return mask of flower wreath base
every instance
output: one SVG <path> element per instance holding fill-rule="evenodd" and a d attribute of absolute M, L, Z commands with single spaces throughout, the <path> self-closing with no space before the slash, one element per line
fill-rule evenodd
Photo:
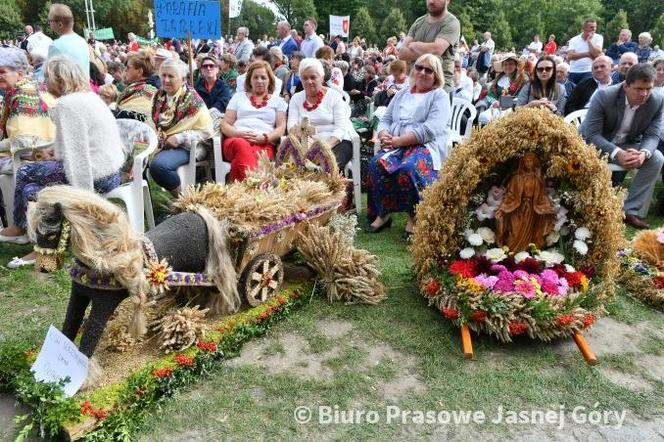
<path fill-rule="evenodd" d="M 619 252 L 622 268 L 617 282 L 622 285 L 631 296 L 659 310 L 664 310 L 664 227 L 659 229 L 642 231 L 633 238 L 630 248 Z"/>
<path fill-rule="evenodd" d="M 469 141 L 455 148 L 444 164 L 438 181 L 424 191 L 423 200 L 417 207 L 417 223 L 411 248 L 422 295 L 448 319 L 461 328 L 465 355 L 472 356 L 470 330 L 490 334 L 507 343 L 519 334 L 546 341 L 573 336 L 589 363 L 595 363 L 596 359 L 582 338 L 581 331 L 593 323 L 598 316 L 604 313 L 603 302 L 613 295 L 614 282 L 619 266 L 617 252 L 624 244 L 622 233 L 622 198 L 611 186 L 610 175 L 605 158 L 600 157 L 596 148 L 585 144 L 575 127 L 547 110 L 535 109 L 521 109 L 474 132 Z M 590 269 L 583 289 L 561 298 L 538 296 L 531 300 L 515 294 L 473 290 L 459 285 L 450 274 L 441 272 L 440 262 L 459 256 L 467 212 L 471 199 L 483 183 L 507 164 L 529 152 L 534 152 L 545 167 L 547 180 L 563 182 L 574 191 L 579 225 L 586 226 L 594 240 L 584 257 L 576 261 L 577 269 Z"/>
<path fill-rule="evenodd" d="M 294 283 L 263 304 L 223 319 L 194 346 L 180 353 L 175 352 L 133 373 L 121 382 L 89 391 L 81 392 L 69 398 L 65 397 L 60 386 L 54 383 L 36 382 L 30 370 L 38 352 L 37 348 L 27 348 L 24 344 L 10 347 L 0 347 L 0 358 L 4 361 L 0 369 L 0 388 L 15 392 L 18 400 L 34 408 L 32 415 L 33 422 L 24 428 L 41 428 L 41 437 L 72 440 L 113 440 L 127 438 L 152 407 L 181 388 L 202 378 L 222 359 L 236 353 L 246 341 L 266 333 L 271 325 L 286 317 L 294 310 L 305 304 L 316 287 L 309 283 Z"/>

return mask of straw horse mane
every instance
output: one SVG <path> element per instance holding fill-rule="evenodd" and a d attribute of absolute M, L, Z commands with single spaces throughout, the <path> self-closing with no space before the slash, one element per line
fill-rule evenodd
<path fill-rule="evenodd" d="M 39 194 L 37 204 L 31 204 L 28 214 L 29 232 L 31 239 L 36 240 L 36 230 L 44 214 L 53 209 L 57 203 L 61 206 L 63 215 L 71 225 L 70 237 L 72 253 L 84 264 L 100 272 L 111 274 L 126 288 L 132 296 L 135 307 L 134 317 L 130 328 L 133 335 L 142 335 L 146 332 L 143 311 L 147 303 L 147 294 L 148 285 L 143 271 L 144 259 L 141 239 L 131 228 L 123 211 L 118 207 L 95 193 L 69 186 L 59 185 L 44 188 Z"/>

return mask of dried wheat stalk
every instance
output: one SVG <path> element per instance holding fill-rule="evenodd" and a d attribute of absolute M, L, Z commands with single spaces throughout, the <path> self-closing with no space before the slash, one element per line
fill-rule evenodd
<path fill-rule="evenodd" d="M 166 353 L 173 351 L 182 351 L 188 348 L 203 337 L 207 327 L 204 318 L 209 309 L 200 309 L 197 307 L 185 307 L 163 317 L 152 324 L 151 329 L 158 334 L 162 343 L 160 347 Z"/>

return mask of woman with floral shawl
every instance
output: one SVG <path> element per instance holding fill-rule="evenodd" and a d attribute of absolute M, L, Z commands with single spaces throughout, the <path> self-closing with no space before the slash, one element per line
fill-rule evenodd
<path fill-rule="evenodd" d="M 135 119 L 149 123 L 153 97 L 157 92 L 157 88 L 147 82 L 147 79 L 153 75 L 154 71 L 154 66 L 150 56 L 146 52 L 142 51 L 141 52 L 129 54 L 126 70 L 124 76 L 126 87 L 119 96 L 117 100 L 117 107 L 116 118 L 128 118 Z"/>
<path fill-rule="evenodd" d="M 159 152 L 155 155 L 150 164 L 150 173 L 153 179 L 161 186 L 176 196 L 180 194 L 180 179 L 177 173 L 177 169 L 188 162 L 191 149 L 196 149 L 200 141 L 212 138 L 213 134 L 213 123 L 207 107 L 201 97 L 196 93 L 194 89 L 186 84 L 187 66 L 179 60 L 171 59 L 163 62 L 159 72 L 162 83 L 162 87 L 154 97 L 152 108 L 152 120 L 157 130 L 159 141 Z"/>

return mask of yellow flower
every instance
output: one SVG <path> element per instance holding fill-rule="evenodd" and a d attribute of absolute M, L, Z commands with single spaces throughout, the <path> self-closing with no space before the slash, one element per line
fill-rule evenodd
<path fill-rule="evenodd" d="M 583 292 L 587 291 L 589 283 L 587 277 L 584 275 L 582 275 L 580 279 L 580 281 L 582 289 Z"/>

